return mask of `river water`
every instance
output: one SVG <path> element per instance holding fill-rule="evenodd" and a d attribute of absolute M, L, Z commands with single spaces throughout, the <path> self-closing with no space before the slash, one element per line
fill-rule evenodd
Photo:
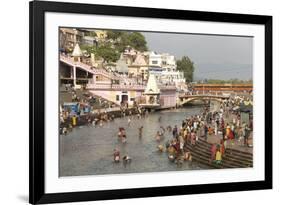
<path fill-rule="evenodd" d="M 183 119 L 192 115 L 200 114 L 201 107 L 187 107 L 174 110 L 165 110 L 158 112 L 151 113 L 146 117 L 139 119 L 135 116 L 131 116 L 131 123 L 128 127 L 128 117 L 115 119 L 113 122 L 105 123 L 102 127 L 93 125 L 74 128 L 72 132 L 65 136 L 60 136 L 60 176 L 102 175 L 107 174 L 133 173 L 148 172 L 173 171 L 195 169 L 201 169 L 199 165 L 194 162 L 184 162 L 182 166 L 178 166 L 168 160 L 166 153 L 160 153 L 156 150 L 159 144 L 155 139 L 156 132 L 160 129 L 160 125 L 166 128 L 169 124 L 173 128 L 176 124 L 179 128 Z M 117 163 L 113 163 L 113 152 L 114 148 L 119 148 L 122 157 L 126 154 L 133 158 L 130 164 L 124 164 L 123 162 Z M 124 144 L 117 139 L 118 127 L 124 127 L 126 130 L 127 140 Z M 167 140 L 171 138 L 171 134 L 166 131 L 163 139 L 160 143 L 164 145 Z M 143 133 L 140 139 L 138 128 L 143 126 Z M 158 120 L 161 115 L 161 121 Z"/>

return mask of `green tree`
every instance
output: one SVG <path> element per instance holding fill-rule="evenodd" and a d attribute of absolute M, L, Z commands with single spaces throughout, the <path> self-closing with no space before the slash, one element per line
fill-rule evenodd
<path fill-rule="evenodd" d="M 120 53 L 123 52 L 125 50 L 126 46 L 130 45 L 129 37 L 129 33 L 127 32 L 121 32 L 119 37 L 118 37 L 119 39 L 120 40 L 115 43 L 115 46 L 119 53 L 120 51 Z"/>
<path fill-rule="evenodd" d="M 93 53 L 96 54 L 97 53 L 97 49 L 96 46 L 86 45 L 88 44 L 83 44 L 79 47 L 82 48 L 80 49 L 85 51 L 89 54 Z"/>
<path fill-rule="evenodd" d="M 110 39 L 116 40 L 121 37 L 121 36 L 123 32 L 121 31 L 108 30 L 107 33 L 107 38 Z"/>
<path fill-rule="evenodd" d="M 94 53 L 97 58 L 103 58 L 104 62 L 116 62 L 119 58 L 120 54 L 116 49 L 112 48 L 111 44 L 106 44 L 98 47 L 94 46 L 85 45 L 81 45 L 81 50 L 85 50 L 88 54 Z"/>
<path fill-rule="evenodd" d="M 87 34 L 92 37 L 96 37 L 97 35 L 95 31 L 91 31 Z"/>
<path fill-rule="evenodd" d="M 98 46 L 82 45 L 81 44 L 81 49 L 87 51 L 88 54 L 93 53 L 94 53 L 96 57 L 104 58 L 104 62 L 116 62 L 119 58 L 121 52 L 123 52 L 128 45 L 139 51 L 146 51 L 147 49 L 147 43 L 144 36 L 140 33 L 138 32 L 134 32 L 116 31 L 110 30 L 108 31 L 107 32 L 107 39 L 113 39 L 114 41 L 115 42 L 111 42 L 111 41 L 99 43 Z"/>
<path fill-rule="evenodd" d="M 97 52 L 96 53 L 98 56 L 103 58 L 104 60 L 104 62 L 116 62 L 119 58 L 120 55 L 119 52 L 112 48 L 112 47 L 108 45 L 104 45 L 102 46 L 97 48 Z"/>
<path fill-rule="evenodd" d="M 137 50 L 142 51 L 147 51 L 147 43 L 145 37 L 139 32 L 134 32 L 120 31 L 108 30 L 107 33 L 107 39 L 113 39 L 114 41 L 113 43 L 115 48 L 119 51 L 117 52 L 123 52 L 127 46 L 130 46 Z"/>
<path fill-rule="evenodd" d="M 193 80 L 194 67 L 194 63 L 192 62 L 188 56 L 183 56 L 179 61 L 178 59 L 176 63 L 177 65 L 177 70 L 182 71 L 184 74 L 184 76 L 187 82 L 192 82 Z"/>
<path fill-rule="evenodd" d="M 133 47 L 135 49 L 141 51 L 147 51 L 147 43 L 145 37 L 139 32 L 132 32 L 131 34 L 130 32 L 129 39 L 129 45 Z"/>

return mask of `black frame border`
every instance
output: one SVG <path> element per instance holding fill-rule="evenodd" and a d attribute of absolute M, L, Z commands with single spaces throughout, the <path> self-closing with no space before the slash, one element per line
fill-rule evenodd
<path fill-rule="evenodd" d="M 148 8 L 117 6 L 57 2 L 37 1 L 33 1 L 29 3 L 29 60 L 30 64 L 29 73 L 29 100 L 30 104 L 29 109 L 29 164 L 29 203 L 36 204 L 101 200 L 132 198 L 195 194 L 253 190 L 272 189 L 272 16 L 225 13 L 178 10 Z M 240 23 L 249 24 L 259 24 L 265 26 L 265 129 L 265 180 L 261 181 L 238 182 L 232 183 L 208 184 L 188 185 L 161 187 L 110 190 L 102 191 L 69 192 L 65 193 L 45 193 L 45 171 L 44 156 L 45 151 L 44 140 L 45 120 L 44 109 L 45 105 L 44 54 L 44 38 L 45 12 L 52 12 L 86 14 L 92 14 L 118 16 L 124 16 L 150 18 L 174 19 L 181 20 L 191 20 L 215 22 Z"/>

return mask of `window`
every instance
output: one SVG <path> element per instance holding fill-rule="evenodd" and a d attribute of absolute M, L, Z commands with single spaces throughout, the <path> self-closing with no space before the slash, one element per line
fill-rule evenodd
<path fill-rule="evenodd" d="M 154 60 L 153 59 L 152 64 L 158 64 L 158 61 Z"/>
<path fill-rule="evenodd" d="M 119 95 L 116 95 L 116 101 L 117 101 L 121 100 L 119 99 Z"/>

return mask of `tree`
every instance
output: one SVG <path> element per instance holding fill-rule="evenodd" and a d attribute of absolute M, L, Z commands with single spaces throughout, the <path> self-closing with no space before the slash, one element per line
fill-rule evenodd
<path fill-rule="evenodd" d="M 120 53 L 123 52 L 125 50 L 126 46 L 130 45 L 129 37 L 129 33 L 127 32 L 120 32 L 119 41 L 115 43 L 115 46 L 119 53 L 120 51 Z"/>
<path fill-rule="evenodd" d="M 79 47 L 82 48 L 80 49 L 85 51 L 89 54 L 93 53 L 96 54 L 97 53 L 97 49 L 96 46 L 89 45 L 85 44 L 83 44 Z"/>
<path fill-rule="evenodd" d="M 123 32 L 121 31 L 108 30 L 107 33 L 107 38 L 110 39 L 116 40 L 121 37 L 121 36 Z"/>
<path fill-rule="evenodd" d="M 97 35 L 95 31 L 91 31 L 87 34 L 92 37 L 96 37 Z"/>
<path fill-rule="evenodd" d="M 119 59 L 120 53 L 114 49 L 112 48 L 110 44 L 104 44 L 106 45 L 98 46 L 100 47 L 85 45 L 81 45 L 81 50 L 85 50 L 88 54 L 94 53 L 97 58 L 103 58 L 104 62 L 115 62 Z"/>
<path fill-rule="evenodd" d="M 119 52 L 114 49 L 110 46 L 106 45 L 102 45 L 104 46 L 98 47 L 97 52 L 97 54 L 98 56 L 103 58 L 104 60 L 104 62 L 116 62 L 119 58 L 119 54 L 120 56 Z"/>
<path fill-rule="evenodd" d="M 115 41 L 113 43 L 114 47 L 119 51 L 117 52 L 123 52 L 127 46 L 130 46 L 137 50 L 142 51 L 147 51 L 147 43 L 145 37 L 139 32 L 134 32 L 120 31 L 108 30 L 107 33 L 107 39 L 111 39 Z"/>
<path fill-rule="evenodd" d="M 135 49 L 141 51 L 147 51 L 147 43 L 145 37 L 139 32 L 132 32 L 131 34 L 130 32 L 129 39 L 129 45 Z"/>
<path fill-rule="evenodd" d="M 123 52 L 128 45 L 139 51 L 146 51 L 147 49 L 147 43 L 144 36 L 141 33 L 137 32 L 115 31 L 111 30 L 107 31 L 107 39 L 111 39 L 115 41 L 111 42 L 113 41 L 107 41 L 99 43 L 98 46 L 82 45 L 81 46 L 81 50 L 86 50 L 88 54 L 93 53 L 94 53 L 96 57 L 100 57 L 104 59 L 105 62 L 116 62 L 119 58 L 121 52 Z"/>
<path fill-rule="evenodd" d="M 184 76 L 187 82 L 192 82 L 193 80 L 194 67 L 194 63 L 192 62 L 188 56 L 184 56 L 180 59 L 182 60 L 177 60 L 177 70 L 182 71 L 184 74 Z"/>

